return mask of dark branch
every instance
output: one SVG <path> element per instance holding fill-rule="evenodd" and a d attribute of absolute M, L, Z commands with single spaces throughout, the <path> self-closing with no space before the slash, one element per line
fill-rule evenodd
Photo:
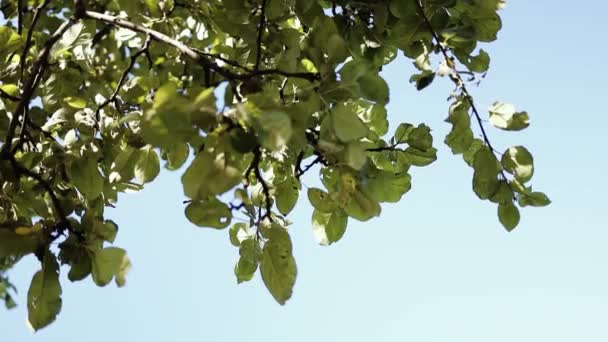
<path fill-rule="evenodd" d="M 18 176 L 25 176 L 34 179 L 41 186 L 45 189 L 51 199 L 55 212 L 60 224 L 58 234 L 62 234 L 66 230 L 76 235 L 79 239 L 83 239 L 82 234 L 73 230 L 70 222 L 67 217 L 67 214 L 62 205 L 58 197 L 54 191 L 50 183 L 37 173 L 23 167 L 15 160 L 14 156 L 10 156 L 9 160 L 13 169 Z"/>
<path fill-rule="evenodd" d="M 395 151 L 400 151 L 402 150 L 395 147 L 397 146 L 385 146 L 387 147 L 383 147 L 371 148 L 365 150 L 368 152 L 378 152 Z"/>
<path fill-rule="evenodd" d="M 262 42 L 263 34 L 265 26 L 266 19 L 265 15 L 266 5 L 266 0 L 262 0 L 262 2 L 260 10 L 260 18 L 258 26 L 257 45 L 257 51 L 255 67 L 256 72 L 259 69 L 262 57 Z"/>
<path fill-rule="evenodd" d="M 27 58 L 27 55 L 31 46 L 32 38 L 33 34 L 35 31 L 35 27 L 38 21 L 43 10 L 48 4 L 51 0 L 46 0 L 40 4 L 34 11 L 32 22 L 28 31 L 26 39 L 23 50 L 21 55 L 20 64 L 20 68 L 19 79 L 21 84 L 23 81 L 23 75 Z"/>
<path fill-rule="evenodd" d="M 31 74 L 24 86 L 21 97 L 10 123 L 5 141 L 0 152 L 0 157 L 4 159 L 11 153 L 12 148 L 12 144 L 20 118 L 29 106 L 29 103 L 37 87 L 39 82 L 42 78 L 44 72 L 48 66 L 48 58 L 52 47 L 75 22 L 74 18 L 64 21 L 45 43 L 37 59 L 32 68 Z"/>
<path fill-rule="evenodd" d="M 117 85 L 112 95 L 107 99 L 96 109 L 95 113 L 95 117 L 98 123 L 100 120 L 100 111 L 110 103 L 115 101 L 123 85 L 135 64 L 139 56 L 146 53 L 147 55 L 151 40 L 148 34 L 144 43 L 140 49 L 130 57 L 130 63 L 121 76 Z"/>
<path fill-rule="evenodd" d="M 260 165 L 262 152 L 259 146 L 254 150 L 254 158 L 248 170 L 248 173 L 252 169 L 257 179 L 261 183 L 263 193 L 265 197 L 265 207 L 266 213 L 260 218 L 267 218 L 272 221 L 271 212 L 272 214 L 272 204 L 270 194 L 270 190 L 269 186 L 264 179 L 261 172 Z"/>
<path fill-rule="evenodd" d="M 23 0 L 18 0 L 17 12 L 18 16 L 17 25 L 17 32 L 20 36 L 22 34 L 23 24 L 23 13 L 24 11 Z"/>
<path fill-rule="evenodd" d="M 310 170 L 314 165 L 318 164 L 323 163 L 323 157 L 319 155 L 317 155 L 315 159 L 310 163 L 303 168 L 304 169 L 300 168 L 299 163 L 298 165 L 298 169 L 295 176 L 296 176 L 297 179 L 300 179 L 300 177 Z"/>

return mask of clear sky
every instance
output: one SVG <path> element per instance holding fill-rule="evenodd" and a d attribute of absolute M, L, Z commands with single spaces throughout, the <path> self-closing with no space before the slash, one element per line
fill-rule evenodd
<path fill-rule="evenodd" d="M 0 332 L 3 341 L 244 341 L 338 341 L 495 342 L 512 341 L 591 342 L 608 341 L 608 260 L 606 211 L 606 131 L 608 120 L 606 85 L 608 48 L 605 21 L 608 4 L 601 0 L 579 1 L 510 1 L 502 13 L 504 24 L 498 41 L 487 47 L 493 57 L 490 72 L 479 88 L 470 88 L 479 104 L 487 108 L 495 99 L 514 103 L 531 114 L 531 128 L 518 134 L 489 129 L 495 146 L 502 148 L 521 143 L 534 152 L 536 169 L 534 187 L 549 194 L 554 203 L 546 209 L 523 209 L 520 227 L 508 234 L 497 221 L 495 205 L 479 201 L 471 191 L 471 170 L 441 143 L 450 126 L 442 121 L 446 115 L 446 98 L 452 84 L 447 80 L 437 80 L 430 89 L 418 94 L 408 82 L 412 67 L 403 61 L 392 64 L 384 73 L 391 87 L 390 117 L 393 129 L 401 121 L 429 123 L 434 130 L 440 158 L 433 166 L 413 170 L 413 188 L 399 204 L 384 206 L 381 217 L 363 224 L 351 220 L 345 238 L 329 248 L 317 245 L 310 226 L 311 209 L 304 197 L 292 215 L 291 233 L 299 272 L 293 298 L 284 306 L 278 305 L 266 291 L 258 274 L 251 283 L 237 285 L 232 271 L 239 252 L 229 243 L 227 231 L 213 231 L 191 225 L 183 215 L 180 173 L 165 172 L 142 193 L 121 196 L 118 208 L 108 214 L 121 226 L 116 245 L 127 248 L 134 265 L 125 288 L 97 288 L 90 279 L 73 284 L 65 279 L 62 311 L 56 323 L 33 335 L 26 326 L 26 296 L 28 284 L 38 265 L 34 257 L 24 260 L 10 274 L 20 290 L 17 310 L 1 311 Z"/>

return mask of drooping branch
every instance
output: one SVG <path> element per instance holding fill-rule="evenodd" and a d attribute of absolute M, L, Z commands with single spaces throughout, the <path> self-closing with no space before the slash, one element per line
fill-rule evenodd
<path fill-rule="evenodd" d="M 195 49 L 185 44 L 162 33 L 132 22 L 126 20 L 122 18 L 92 11 L 85 11 L 85 17 L 111 24 L 150 36 L 152 40 L 164 43 L 175 48 L 201 66 L 217 73 L 227 79 L 232 81 L 239 80 L 247 80 L 258 76 L 269 75 L 278 75 L 286 77 L 300 78 L 312 81 L 319 80 L 320 76 L 316 73 L 300 72 L 287 72 L 275 69 L 256 70 L 242 74 L 234 72 L 219 65 L 212 61 Z"/>
<path fill-rule="evenodd" d="M 427 28 L 436 42 L 438 48 L 445 59 L 446 64 L 450 68 L 452 73 L 451 78 L 457 87 L 461 90 L 462 94 L 470 104 L 472 112 L 475 117 L 483 137 L 484 142 L 492 152 L 496 151 L 493 147 L 491 143 L 478 110 L 477 109 L 472 96 L 469 92 L 464 82 L 461 74 L 457 69 L 453 58 L 450 54 L 449 50 L 442 44 L 440 36 L 434 28 L 428 17 L 424 11 L 424 7 L 421 0 L 413 0 L 416 4 L 419 14 L 423 19 Z M 507 179 L 506 175 L 502 169 L 501 169 L 500 173 L 503 179 Z"/>

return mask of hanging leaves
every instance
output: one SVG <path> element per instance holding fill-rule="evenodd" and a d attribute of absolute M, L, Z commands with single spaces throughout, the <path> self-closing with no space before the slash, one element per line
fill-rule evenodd
<path fill-rule="evenodd" d="M 43 257 L 41 270 L 37 272 L 32 279 L 28 293 L 28 322 L 35 331 L 43 328 L 53 322 L 60 311 L 62 306 L 62 301 L 61 297 L 62 291 L 59 279 L 59 266 L 53 254 L 48 250 L 46 250 Z"/>
<path fill-rule="evenodd" d="M 546 206 L 552 201 L 543 193 L 532 189 L 535 161 L 527 147 L 515 145 L 500 155 L 467 87 L 489 71 L 490 56 L 478 43 L 493 41 L 502 25 L 498 12 L 501 1 L 337 1 L 331 11 L 327 1 L 248 1 L 190 2 L 188 6 L 148 0 L 111 2 L 104 11 L 75 4 L 30 4 L 37 15 L 36 26 L 29 15 L 19 19 L 13 5 L 3 6 L 0 32 L 0 257 L 8 270 L 25 255 L 34 254 L 42 259 L 42 269 L 34 276 L 28 297 L 29 322 L 38 330 L 54 320 L 61 306 L 57 261 L 49 245 L 67 270 L 70 282 L 85 279 L 90 273 L 97 286 L 123 285 L 130 263 L 125 250 L 111 245 L 118 236 L 118 225 L 104 217 L 107 207 L 117 206 L 120 193 L 138 191 L 158 178 L 162 159 L 165 170 L 180 172 L 184 196 L 184 215 L 195 226 L 224 230 L 239 253 L 234 272 L 238 283 L 252 280 L 259 268 L 262 280 L 274 298 L 283 305 L 291 296 L 297 273 L 288 226 L 304 189 L 313 209 L 311 223 L 314 235 L 321 245 L 330 245 L 344 237 L 349 219 L 367 221 L 380 215 L 385 204 L 399 202 L 412 187 L 412 167 L 425 167 L 437 160 L 436 133 L 426 123 L 404 123 L 389 128 L 389 117 L 409 115 L 404 108 L 389 114 L 388 103 L 400 93 L 391 89 L 380 72 L 399 55 L 410 60 L 417 70 L 409 79 L 419 91 L 441 81 L 454 83 L 446 122 L 452 127 L 443 142 L 473 168 L 472 188 L 476 195 L 497 205 L 498 220 L 509 232 L 520 223 L 520 208 Z M 498 101 L 489 108 L 489 123 L 503 131 L 519 131 L 529 126 L 529 114 Z M 8 307 L 14 306 L 12 289 L 1 273 L 0 296 Z M 310 185 L 312 173 L 319 171 L 322 185 Z"/>

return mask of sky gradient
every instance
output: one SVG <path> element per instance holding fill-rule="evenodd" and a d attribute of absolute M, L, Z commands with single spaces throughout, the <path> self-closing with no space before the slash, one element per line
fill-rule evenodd
<path fill-rule="evenodd" d="M 412 189 L 399 204 L 384 205 L 381 217 L 362 224 L 351 219 L 344 239 L 327 248 L 317 245 L 309 222 L 312 210 L 304 196 L 292 214 L 291 232 L 299 272 L 292 299 L 284 306 L 278 305 L 265 289 L 259 274 L 250 282 L 237 286 L 233 270 L 239 251 L 230 244 L 227 232 L 194 227 L 185 217 L 180 172 L 164 172 L 141 193 L 121 196 L 117 208 L 106 215 L 121 226 L 116 245 L 127 249 L 134 265 L 123 288 L 97 288 L 90 279 L 72 284 L 63 276 L 63 307 L 57 321 L 34 335 L 26 326 L 26 295 L 30 280 L 39 265 L 34 257 L 23 260 L 9 275 L 20 290 L 17 310 L 1 311 L 0 326 L 3 341 L 177 341 L 328 341 L 505 342 L 509 341 L 596 342 L 608 341 L 608 325 L 604 324 L 608 305 L 608 228 L 605 220 L 606 168 L 606 91 L 608 46 L 605 42 L 605 16 L 608 4 L 601 0 L 581 1 L 510 1 L 502 13 L 503 25 L 498 41 L 484 47 L 493 57 L 489 74 L 479 87 L 469 89 L 482 109 L 497 100 L 514 103 L 531 114 L 531 128 L 516 134 L 489 128 L 492 144 L 500 150 L 513 145 L 526 145 L 535 157 L 534 188 L 547 193 L 554 202 L 547 208 L 523 208 L 521 224 L 508 234 L 498 222 L 495 205 L 478 200 L 471 189 L 472 170 L 441 142 L 451 126 L 444 122 L 452 83 L 438 78 L 432 86 L 419 94 L 407 81 L 414 68 L 402 59 L 388 66 L 384 74 L 392 90 L 389 111 L 392 130 L 400 122 L 425 122 L 432 127 L 440 160 L 428 167 L 412 170 Z M 315 186 L 315 177 L 308 177 L 304 185 Z"/>

